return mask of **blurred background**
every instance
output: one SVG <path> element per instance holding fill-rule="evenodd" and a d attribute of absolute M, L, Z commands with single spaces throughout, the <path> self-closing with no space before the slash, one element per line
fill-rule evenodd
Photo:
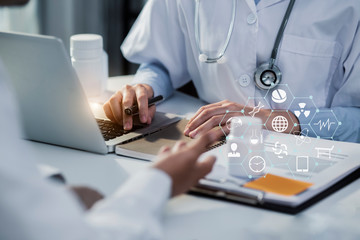
<path fill-rule="evenodd" d="M 147 0 L 31 0 L 29 4 L 24 7 L 0 8 L 0 31 L 17 31 L 29 33 L 50 35 L 58 37 L 62 39 L 67 49 L 69 49 L 69 40 L 71 35 L 83 33 L 93 33 L 102 35 L 104 40 L 104 48 L 108 54 L 109 58 L 109 75 L 112 76 L 131 74 L 135 73 L 137 66 L 126 61 L 123 57 L 120 51 L 120 46 L 137 17 L 146 1 Z"/>

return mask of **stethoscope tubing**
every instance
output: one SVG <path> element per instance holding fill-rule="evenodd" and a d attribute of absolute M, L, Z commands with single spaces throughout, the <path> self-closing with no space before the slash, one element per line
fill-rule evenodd
<path fill-rule="evenodd" d="M 277 35 L 272 52 L 271 56 L 271 60 L 272 59 L 276 60 L 279 47 L 282 37 L 283 39 L 284 32 L 286 27 L 291 13 L 295 2 L 295 0 L 290 0 L 287 10 L 284 16 L 280 27 L 278 31 Z"/>
<path fill-rule="evenodd" d="M 229 45 L 232 34 L 233 34 L 236 16 L 237 2 L 237 0 L 233 0 L 233 5 L 232 18 L 229 27 L 227 35 L 226 40 L 218 56 L 214 58 L 212 58 L 206 55 L 207 59 L 206 59 L 205 63 L 215 63 L 223 57 Z M 200 33 L 199 20 L 200 22 L 199 12 L 200 0 L 194 0 L 196 1 L 195 12 L 195 39 L 196 43 L 199 53 L 199 55 L 205 55 L 201 50 L 200 45 Z"/>

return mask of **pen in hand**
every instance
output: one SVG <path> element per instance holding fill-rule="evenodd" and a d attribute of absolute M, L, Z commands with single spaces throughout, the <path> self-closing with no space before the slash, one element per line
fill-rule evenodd
<path fill-rule="evenodd" d="M 139 111 L 138 106 L 139 105 L 135 104 L 129 108 L 127 108 L 124 110 L 125 114 L 130 116 L 134 115 L 139 114 Z M 163 96 L 162 95 L 158 95 L 160 96 L 153 97 L 148 100 L 148 107 L 150 107 L 156 103 L 162 100 L 163 100 Z"/>

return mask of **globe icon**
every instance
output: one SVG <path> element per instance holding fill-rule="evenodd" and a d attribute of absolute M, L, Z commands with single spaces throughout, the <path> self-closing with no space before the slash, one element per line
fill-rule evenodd
<path fill-rule="evenodd" d="M 288 121 L 285 117 L 281 116 L 276 116 L 272 121 L 272 127 L 274 130 L 275 131 L 280 133 L 286 131 L 286 130 L 288 127 Z"/>

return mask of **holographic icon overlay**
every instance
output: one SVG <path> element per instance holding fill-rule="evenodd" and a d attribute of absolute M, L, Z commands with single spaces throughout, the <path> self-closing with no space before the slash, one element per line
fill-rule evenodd
<path fill-rule="evenodd" d="M 230 158 L 239 157 L 241 156 L 240 152 L 237 151 L 238 146 L 237 143 L 234 142 L 230 144 L 231 151 L 228 153 L 228 157 Z"/>
<path fill-rule="evenodd" d="M 280 84 L 273 88 L 268 90 L 265 95 L 264 98 L 268 103 L 270 106 L 269 110 L 270 109 L 279 110 L 288 110 L 290 106 L 290 105 L 294 99 L 294 96 L 288 85 L 289 84 Z"/>
<path fill-rule="evenodd" d="M 317 109 L 312 119 L 309 124 L 311 128 L 315 133 L 317 138 L 321 138 L 326 139 L 333 140 L 336 132 L 338 129 L 342 124 L 338 119 L 335 114 L 334 111 L 330 110 L 323 110 Z"/>
<path fill-rule="evenodd" d="M 319 158 L 324 157 L 328 157 L 326 158 L 331 159 L 332 154 L 331 156 L 333 149 L 334 151 L 334 145 L 330 148 L 320 147 L 316 147 L 315 149 L 317 152 L 317 157 Z"/>
<path fill-rule="evenodd" d="M 289 123 L 286 117 L 282 116 L 277 116 L 272 120 L 271 125 L 273 130 L 280 133 L 284 132 L 288 129 L 289 125 Z"/>
<path fill-rule="evenodd" d="M 242 125 L 242 121 L 240 117 L 230 117 L 226 122 L 226 127 L 229 131 L 231 130 L 231 126 L 235 127 L 233 128 L 241 127 Z"/>
<path fill-rule="evenodd" d="M 253 109 L 247 113 L 252 117 L 255 117 L 256 114 L 259 113 L 262 108 L 264 108 L 265 105 L 260 101 L 259 101 L 257 105 L 258 106 L 253 107 Z"/>
<path fill-rule="evenodd" d="M 236 117 L 233 117 L 230 124 L 231 128 L 230 133 L 227 137 L 227 145 L 228 153 L 227 151 L 228 163 L 228 171 L 230 175 L 243 178 L 252 178 L 263 175 L 265 173 L 267 165 L 264 155 L 263 134 L 262 129 L 264 125 L 261 119 L 247 116 L 248 117 L 240 117 L 242 125 L 234 124 L 240 122 Z M 256 155 L 252 154 L 256 153 Z"/>
<path fill-rule="evenodd" d="M 296 125 L 295 125 L 293 117 L 290 114 L 288 110 L 271 110 L 271 113 L 265 124 L 266 128 L 269 130 L 280 133 L 291 133 Z"/>
<path fill-rule="evenodd" d="M 293 112 L 296 117 L 300 120 L 300 124 L 304 125 L 305 124 L 309 124 L 311 120 L 315 114 L 316 110 L 316 107 L 312 96 L 308 96 L 310 97 L 296 97 L 291 104 L 289 108 L 289 110 Z"/>
<path fill-rule="evenodd" d="M 266 164 L 265 159 L 263 157 L 259 156 L 254 156 L 250 158 L 249 163 L 249 169 L 256 174 L 263 173 L 264 169 L 265 171 Z"/>
<path fill-rule="evenodd" d="M 239 136 L 243 135 L 241 131 L 244 131 L 246 130 L 248 126 L 243 124 L 241 117 L 244 117 L 244 111 L 231 111 L 227 110 L 221 120 L 219 124 L 219 127 L 223 133 L 226 138 L 230 133 L 232 127 L 234 128 L 238 128 L 240 131 L 235 131 L 239 133 Z"/>
<path fill-rule="evenodd" d="M 299 172 L 309 172 L 309 156 L 296 156 L 296 171 Z"/>
<path fill-rule="evenodd" d="M 285 90 L 281 89 L 276 89 L 272 91 L 272 101 L 279 104 L 286 102 L 287 98 L 287 94 Z"/>
<path fill-rule="evenodd" d="M 286 144 L 281 144 L 278 140 L 277 142 L 276 140 L 275 145 L 272 149 L 275 155 L 280 159 L 282 159 L 288 155 L 288 148 Z"/>
<path fill-rule="evenodd" d="M 295 130 L 294 135 L 296 139 L 296 145 L 300 146 L 304 143 L 311 143 L 311 139 L 308 137 L 309 133 L 309 128 L 303 128 L 300 132 L 296 132 Z"/>
<path fill-rule="evenodd" d="M 268 109 L 272 112 L 265 122 L 259 125 L 268 130 L 280 133 L 279 135 L 269 135 L 273 139 L 264 138 L 264 132 L 252 129 L 248 124 L 242 122 L 243 126 L 237 122 L 235 128 L 240 127 L 237 131 L 236 137 L 225 133 L 231 128 L 231 120 L 228 114 L 234 114 L 230 112 L 226 113 L 220 126 L 223 130 L 228 142 L 234 140 L 241 142 L 241 146 L 245 146 L 242 151 L 239 143 L 237 148 L 241 156 L 236 163 L 229 160 L 229 172 L 234 176 L 251 178 L 262 176 L 272 168 L 275 170 L 278 168 L 285 170 L 287 169 L 294 179 L 309 180 L 315 172 L 320 171 L 335 163 L 332 158 L 338 158 L 342 156 L 341 149 L 336 149 L 333 145 L 322 142 L 318 142 L 317 139 L 324 138 L 332 141 L 338 129 L 342 124 L 338 119 L 334 111 L 326 109 L 318 109 L 312 96 L 305 97 L 301 96 L 294 96 L 291 90 L 287 84 L 281 84 L 275 88 L 267 91 L 264 97 L 249 97 L 243 109 L 237 113 L 241 116 L 248 116 L 255 119 L 262 109 Z M 258 175 L 256 165 L 265 166 L 265 171 Z M 232 164 L 237 164 L 238 169 L 231 168 Z M 261 159 L 264 159 L 265 163 L 263 165 Z M 298 126 L 298 118 L 300 121 L 300 126 Z M 299 132 L 294 131 L 300 128 Z M 257 148 L 258 145 L 263 148 Z M 266 145 L 266 151 L 263 150 Z"/>

